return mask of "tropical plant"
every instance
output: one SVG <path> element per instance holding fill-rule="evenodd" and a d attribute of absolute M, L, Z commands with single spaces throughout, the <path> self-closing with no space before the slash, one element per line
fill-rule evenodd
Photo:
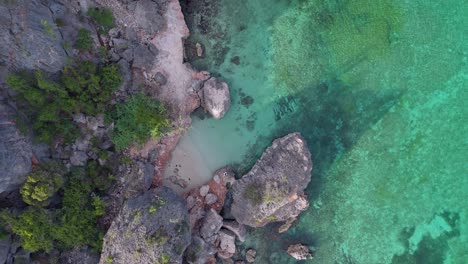
<path fill-rule="evenodd" d="M 161 136 L 169 127 L 170 123 L 166 115 L 165 108 L 158 102 L 142 94 L 139 94 L 130 98 L 127 103 L 118 104 L 115 110 L 110 115 L 111 119 L 115 121 L 115 127 L 112 135 L 112 139 L 115 145 L 117 150 L 121 150 L 129 146 L 134 143 L 141 145 L 151 138 L 156 139 Z"/>

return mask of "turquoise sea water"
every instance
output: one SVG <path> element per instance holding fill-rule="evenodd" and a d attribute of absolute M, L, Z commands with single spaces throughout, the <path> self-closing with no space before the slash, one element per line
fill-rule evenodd
<path fill-rule="evenodd" d="M 205 46 L 205 58 L 191 57 L 190 62 L 199 69 L 207 70 L 224 79 L 231 86 L 233 105 L 227 115 L 220 121 L 196 114 L 190 131 L 180 144 L 195 147 L 194 153 L 203 157 L 202 171 L 213 171 L 227 164 L 234 164 L 240 171 L 247 170 L 274 138 L 299 130 L 307 140 L 314 162 L 312 180 L 307 190 L 311 205 L 293 229 L 281 236 L 274 235 L 274 225 L 252 232 L 245 246 L 257 249 L 258 263 L 296 263 L 282 251 L 291 241 L 307 243 L 315 248 L 315 259 L 309 263 L 468 263 L 468 2 L 461 0 L 410 1 L 406 0 L 302 0 L 206 0 L 198 6 L 190 1 L 183 2 L 187 21 L 192 33 L 187 45 L 199 42 Z"/>

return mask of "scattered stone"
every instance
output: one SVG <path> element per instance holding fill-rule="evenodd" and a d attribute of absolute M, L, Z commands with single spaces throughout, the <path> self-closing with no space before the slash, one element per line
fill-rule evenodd
<path fill-rule="evenodd" d="M 205 198 L 205 202 L 207 205 L 211 205 L 215 203 L 218 199 L 219 198 L 215 195 L 211 193 L 210 193 L 208 194 L 207 194 Z"/>
<path fill-rule="evenodd" d="M 88 159 L 88 155 L 83 151 L 73 151 L 71 157 L 70 156 L 70 161 L 71 165 L 76 166 L 82 166 L 86 165 Z"/>
<path fill-rule="evenodd" d="M 196 52 L 198 57 L 202 57 L 203 55 L 203 49 L 201 44 L 197 42 L 195 46 L 196 46 Z"/>
<path fill-rule="evenodd" d="M 240 60 L 239 56 L 235 56 L 231 58 L 231 63 L 236 64 L 234 65 L 239 65 L 240 64 Z"/>
<path fill-rule="evenodd" d="M 218 234 L 219 234 L 219 238 L 218 250 L 217 254 L 219 258 L 224 259 L 228 259 L 232 257 L 236 251 L 235 240 L 235 235 L 231 232 L 227 230 L 220 230 Z"/>
<path fill-rule="evenodd" d="M 246 238 L 246 234 L 247 232 L 245 226 L 240 224 L 236 221 L 235 220 L 233 221 L 225 220 L 223 223 L 223 227 L 233 232 L 237 237 L 240 242 L 244 242 Z"/>
<path fill-rule="evenodd" d="M 173 175 L 169 177 L 169 179 L 172 183 L 177 185 L 184 189 L 188 186 L 188 182 L 184 179 Z"/>
<path fill-rule="evenodd" d="M 246 261 L 249 263 L 253 263 L 255 261 L 256 255 L 257 252 L 253 249 L 248 249 L 246 253 Z"/>
<path fill-rule="evenodd" d="M 239 223 L 248 225 L 254 227 L 260 227 L 272 222 L 280 222 L 299 215 L 308 205 L 306 196 L 303 192 L 310 181 L 311 177 L 312 163 L 311 156 L 305 141 L 299 133 L 292 133 L 282 138 L 276 139 L 273 143 L 263 154 L 250 171 L 239 180 L 235 181 L 232 187 L 233 201 L 231 208 L 231 213 Z"/>
<path fill-rule="evenodd" d="M 218 80 L 214 77 L 212 77 L 205 82 L 202 89 L 200 90 L 199 94 L 201 94 L 201 104 L 203 108 L 207 111 L 216 119 L 221 119 L 226 113 L 230 107 L 231 104 L 229 88 L 226 83 Z"/>
<path fill-rule="evenodd" d="M 201 186 L 199 191 L 201 196 L 204 197 L 208 194 L 209 190 L 209 185 L 203 185 L 202 188 Z"/>
<path fill-rule="evenodd" d="M 223 224 L 223 219 L 215 210 L 211 209 L 211 210 L 207 212 L 205 217 L 204 217 L 202 226 L 200 229 L 200 234 L 202 238 L 206 240 L 215 235 L 221 228 Z"/>
<path fill-rule="evenodd" d="M 164 75 L 163 73 L 159 72 L 157 72 L 154 77 L 155 82 L 160 85 L 165 85 L 167 83 L 167 79 Z"/>
<path fill-rule="evenodd" d="M 287 250 L 287 253 L 294 258 L 298 260 L 300 260 L 313 259 L 313 255 L 311 251 L 306 245 L 298 244 L 293 244 L 295 245 L 290 245 Z"/>

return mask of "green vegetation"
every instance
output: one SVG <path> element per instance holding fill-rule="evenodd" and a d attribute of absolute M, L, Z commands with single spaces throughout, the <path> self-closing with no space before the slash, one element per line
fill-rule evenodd
<path fill-rule="evenodd" d="M 113 262 L 113 258 L 111 256 L 107 256 L 105 260 L 107 264 L 108 263 L 112 263 Z"/>
<path fill-rule="evenodd" d="M 161 246 L 167 243 L 167 242 L 170 238 L 170 237 L 165 231 L 160 229 L 160 230 L 157 231 L 150 236 L 146 238 L 146 242 L 149 244 L 157 246 Z"/>
<path fill-rule="evenodd" d="M 63 176 L 65 168 L 59 164 L 55 162 L 51 162 L 43 165 L 39 168 L 34 170 L 28 175 L 25 183 L 21 188 L 20 192 L 22 196 L 24 201 L 28 204 L 37 207 L 43 207 L 49 205 L 49 198 L 53 196 L 63 185 Z"/>
<path fill-rule="evenodd" d="M 134 143 L 141 145 L 151 138 L 155 139 L 161 136 L 165 130 L 169 127 L 169 121 L 166 116 L 164 107 L 161 104 L 142 94 L 140 94 L 130 98 L 126 104 L 118 104 L 115 110 L 110 114 L 110 118 L 115 121 L 115 126 L 112 138 L 117 150 L 121 150 L 128 147 Z"/>
<path fill-rule="evenodd" d="M 57 36 L 53 31 L 56 27 L 56 25 L 54 23 L 50 24 L 45 20 L 41 20 L 41 24 L 43 27 L 47 35 L 52 36 L 50 37 L 56 38 Z"/>
<path fill-rule="evenodd" d="M 152 214 L 156 213 L 157 209 L 156 206 L 152 205 L 148 208 L 149 213 Z"/>
<path fill-rule="evenodd" d="M 157 264 L 168 264 L 170 260 L 170 256 L 166 254 L 162 254 L 159 261 L 157 261 Z"/>
<path fill-rule="evenodd" d="M 49 212 L 44 209 L 30 207 L 17 218 L 11 216 L 4 210 L 0 215 L 0 217 L 10 226 L 11 230 L 21 238 L 21 244 L 24 249 L 34 252 L 41 250 L 48 252 L 53 248 L 52 226 L 52 218 Z"/>
<path fill-rule="evenodd" d="M 32 252 L 41 251 L 47 252 L 54 248 L 63 249 L 68 249 L 77 246 L 89 245 L 97 251 L 101 250 L 102 244 L 103 232 L 97 223 L 99 217 L 105 214 L 106 203 L 96 194 L 100 192 L 99 185 L 94 184 L 93 177 L 89 174 L 90 168 L 74 168 L 67 176 L 68 180 L 64 187 L 61 207 L 48 210 L 33 206 L 29 207 L 18 216 L 12 215 L 5 211 L 0 214 L 0 218 L 7 224 L 10 230 L 21 238 L 21 243 L 24 248 Z"/>
<path fill-rule="evenodd" d="M 82 112 L 89 115 L 94 115 L 104 112 L 106 104 L 110 99 L 112 92 L 116 90 L 123 81 L 120 70 L 117 65 L 96 65 L 88 61 L 79 61 L 64 68 L 61 74 L 59 82 L 52 81 L 39 71 L 35 72 L 32 77 L 30 74 L 22 73 L 11 75 L 7 78 L 7 84 L 13 89 L 19 92 L 21 99 L 27 104 L 23 107 L 32 121 L 32 127 L 37 141 L 42 142 L 51 143 L 53 139 L 60 137 L 69 142 L 78 136 L 77 129 L 72 121 L 72 114 Z"/>
<path fill-rule="evenodd" d="M 261 190 L 262 186 L 261 187 L 259 183 L 253 182 L 246 187 L 243 194 L 244 198 L 245 198 L 250 201 L 253 205 L 259 205 L 263 200 L 261 192 L 258 190 Z"/>
<path fill-rule="evenodd" d="M 106 8 L 90 8 L 87 13 L 87 14 L 99 27 L 99 29 L 98 29 L 100 33 L 105 33 L 109 31 L 110 29 L 114 27 L 114 17 L 111 10 Z"/>
<path fill-rule="evenodd" d="M 103 232 L 97 228 L 97 220 L 99 216 L 103 215 L 105 206 L 99 197 L 91 195 L 93 190 L 92 183 L 82 169 L 76 169 L 71 173 L 69 182 L 65 189 L 62 202 L 64 207 L 56 214 L 60 223 L 55 229 L 54 235 L 58 242 L 58 248 L 70 248 L 79 245 L 89 245 L 98 250 L 101 248 L 101 241 L 103 236 Z"/>
<path fill-rule="evenodd" d="M 75 43 L 75 48 L 76 48 L 81 51 L 89 51 L 92 49 L 93 45 L 93 40 L 91 36 L 91 32 L 88 30 L 84 28 L 81 28 L 78 33 L 77 39 Z"/>

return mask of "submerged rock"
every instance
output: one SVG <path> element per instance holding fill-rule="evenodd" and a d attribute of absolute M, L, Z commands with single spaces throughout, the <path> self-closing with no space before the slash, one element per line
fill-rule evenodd
<path fill-rule="evenodd" d="M 229 109 L 231 104 L 229 88 L 227 84 L 212 77 L 205 82 L 202 88 L 199 93 L 201 98 L 201 103 L 202 107 L 212 115 L 216 119 L 221 119 L 226 113 Z"/>
<path fill-rule="evenodd" d="M 188 214 L 184 200 L 168 188 L 162 187 L 144 193 L 136 198 L 129 199 L 124 205 L 118 216 L 113 221 L 110 228 L 104 238 L 103 250 L 101 256 L 100 263 L 123 263 L 127 264 L 136 263 L 181 263 L 183 253 L 191 241 L 191 233 L 188 221 Z"/>
<path fill-rule="evenodd" d="M 311 251 L 306 245 L 298 244 L 293 244 L 295 245 L 290 245 L 287 250 L 287 253 L 294 258 L 298 260 L 302 260 L 311 259 L 313 258 L 313 255 Z"/>
<path fill-rule="evenodd" d="M 249 263 L 254 263 L 255 261 L 256 255 L 256 251 L 253 249 L 248 249 L 246 253 L 246 261 Z"/>
<path fill-rule="evenodd" d="M 293 133 L 281 138 L 274 140 L 272 145 L 263 154 L 250 171 L 239 180 L 235 181 L 232 187 L 233 201 L 231 209 L 231 213 L 239 223 L 248 225 L 254 227 L 260 227 L 265 225 L 270 222 L 274 222 L 285 221 L 292 217 L 296 217 L 303 211 L 307 209 L 308 203 L 305 195 L 303 191 L 307 186 L 311 178 L 312 163 L 311 156 L 305 141 L 299 133 Z"/>

